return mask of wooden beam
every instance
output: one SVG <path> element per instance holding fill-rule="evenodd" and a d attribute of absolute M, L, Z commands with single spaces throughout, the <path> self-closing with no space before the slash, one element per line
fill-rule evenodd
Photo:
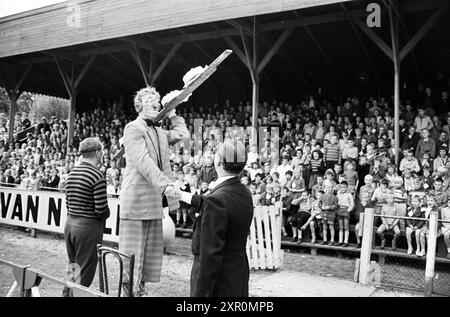
<path fill-rule="evenodd" d="M 295 28 L 292 27 L 285 29 L 281 35 L 272 47 L 266 54 L 257 67 L 257 74 L 261 73 L 264 68 L 269 62 L 275 54 L 280 48 L 286 40 L 287 40 L 294 30 L 294 29 Z"/>
<path fill-rule="evenodd" d="M 182 44 L 181 42 L 173 45 L 171 49 L 164 59 L 155 71 L 154 74 L 150 74 L 151 82 L 152 85 L 159 76 L 161 73 L 165 68 L 172 58 L 176 53 L 181 46 Z"/>
<path fill-rule="evenodd" d="M 240 28 L 240 33 L 242 42 L 244 49 L 245 54 L 247 62 L 248 67 L 249 65 L 250 76 L 251 74 L 252 83 L 255 83 L 256 79 L 256 69 L 254 68 L 252 59 L 250 55 L 250 49 L 249 49 L 247 41 L 243 32 L 242 28 Z"/>
<path fill-rule="evenodd" d="M 132 45 L 132 49 L 130 50 L 130 54 L 132 55 L 136 62 L 140 70 L 144 80 L 144 81 L 147 87 L 148 86 L 150 85 L 150 77 L 148 73 L 146 72 L 145 67 L 143 62 L 143 58 L 139 48 L 134 42 Z"/>
<path fill-rule="evenodd" d="M 331 60 L 329 56 L 324 49 L 319 41 L 313 34 L 309 27 L 305 26 L 304 28 L 307 33 L 314 43 L 330 67 L 336 75 L 340 81 L 342 78 L 340 74 L 334 64 Z"/>
<path fill-rule="evenodd" d="M 278 51 L 283 60 L 293 69 L 304 83 L 307 82 L 302 72 L 292 59 L 290 52 L 280 47 Z M 273 46 L 276 41 L 270 32 L 263 32 L 259 26 L 256 26 L 256 30 L 258 31 L 258 37 L 261 41 L 261 44 L 266 44 L 269 48 Z M 237 25 L 243 27 L 249 35 L 253 36 L 253 32 L 248 25 L 239 21 L 238 23 L 237 21 L 232 25 Z M 267 79 L 271 80 L 267 76 L 266 80 Z"/>
<path fill-rule="evenodd" d="M 364 33 L 389 57 L 390 60 L 394 59 L 393 58 L 393 53 L 391 48 L 385 43 L 383 39 L 382 39 L 370 28 L 361 20 L 359 19 L 353 19 L 353 21 L 360 29 Z"/>
<path fill-rule="evenodd" d="M 435 11 L 434 13 L 420 29 L 409 41 L 400 51 L 399 56 L 401 62 L 408 54 L 417 44 L 428 32 L 431 28 L 437 24 L 437 23 L 442 17 L 446 12 L 449 6 L 448 3 Z"/>
<path fill-rule="evenodd" d="M 405 17 L 398 7 L 398 1 L 392 0 L 383 0 L 384 3 L 386 7 L 390 7 L 394 12 L 404 29 L 404 33 L 407 41 L 410 41 L 411 37 L 411 32 Z M 414 65 L 415 65 L 416 71 L 418 78 L 420 78 L 420 74 L 421 72 L 416 55 L 413 48 L 411 52 L 412 57 Z"/>
<path fill-rule="evenodd" d="M 74 88 L 77 90 L 79 87 L 81 82 L 85 76 L 90 67 L 94 61 L 97 55 L 91 55 L 80 73 L 77 77 L 74 83 Z"/>
<path fill-rule="evenodd" d="M 352 28 L 352 30 L 365 55 L 368 62 L 372 69 L 372 70 L 379 81 L 380 76 L 378 69 L 375 64 L 374 60 L 369 51 L 357 29 L 353 20 L 349 19 L 348 20 Z M 347 10 L 344 4 L 342 2 L 341 4 L 341 8 L 342 8 L 345 13 Z"/>
<path fill-rule="evenodd" d="M 59 57 L 55 56 L 54 58 L 58 68 L 60 74 L 63 80 L 63 82 L 69 95 L 71 98 L 74 93 L 72 90 L 72 84 L 70 81 L 68 76 L 61 63 L 59 59 Z"/>
<path fill-rule="evenodd" d="M 15 86 L 14 89 L 15 92 L 18 92 L 22 85 L 24 81 L 25 81 L 29 74 L 33 66 L 32 64 L 29 64 L 21 74 L 20 77 Z"/>

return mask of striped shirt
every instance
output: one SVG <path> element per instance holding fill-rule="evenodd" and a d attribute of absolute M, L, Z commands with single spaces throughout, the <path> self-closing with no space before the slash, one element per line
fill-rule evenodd
<path fill-rule="evenodd" d="M 340 161 L 341 159 L 341 152 L 340 148 L 338 144 L 330 144 L 325 147 L 324 160 L 327 161 Z"/>
<path fill-rule="evenodd" d="M 101 172 L 94 166 L 86 162 L 82 162 L 80 165 L 75 167 L 70 173 L 67 180 L 65 192 L 66 194 L 66 203 L 68 214 L 78 216 L 93 218 L 108 218 L 110 214 L 107 198 L 107 186 L 105 178 Z"/>

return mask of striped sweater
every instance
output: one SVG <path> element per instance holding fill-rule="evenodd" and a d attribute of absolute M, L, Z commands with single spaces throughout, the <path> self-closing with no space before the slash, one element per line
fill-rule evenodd
<path fill-rule="evenodd" d="M 340 161 L 341 159 L 341 152 L 340 148 L 338 144 L 330 144 L 325 147 L 324 159 L 326 162 L 333 161 Z"/>
<path fill-rule="evenodd" d="M 107 198 L 107 193 L 106 188 L 107 186 L 105 178 L 101 172 L 94 166 L 86 162 L 82 162 L 80 165 L 75 167 L 70 173 L 67 180 L 65 190 L 67 211 L 69 215 L 81 216 L 91 218 L 108 218 L 110 214 Z"/>

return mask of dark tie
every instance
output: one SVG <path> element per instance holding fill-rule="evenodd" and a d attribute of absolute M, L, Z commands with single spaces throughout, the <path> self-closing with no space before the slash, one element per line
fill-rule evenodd
<path fill-rule="evenodd" d="M 160 123 L 156 122 L 153 121 L 149 119 L 145 119 L 145 120 L 147 124 L 147 126 L 152 127 L 160 127 L 161 125 Z"/>

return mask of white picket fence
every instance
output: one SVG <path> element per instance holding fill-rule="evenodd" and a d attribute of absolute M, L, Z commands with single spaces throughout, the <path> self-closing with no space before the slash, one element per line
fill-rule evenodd
<path fill-rule="evenodd" d="M 283 263 L 283 250 L 281 250 L 281 235 L 282 215 L 280 205 L 275 206 L 258 206 L 254 208 L 254 215 L 250 230 L 250 234 L 248 238 L 246 249 L 250 267 L 252 269 L 280 269 Z"/>

